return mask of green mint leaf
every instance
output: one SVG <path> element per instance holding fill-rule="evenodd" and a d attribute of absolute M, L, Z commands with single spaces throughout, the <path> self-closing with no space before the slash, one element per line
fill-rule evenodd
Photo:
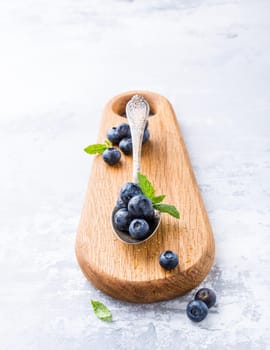
<path fill-rule="evenodd" d="M 151 183 L 147 178 L 146 176 L 140 173 L 138 173 L 138 178 L 139 186 L 141 189 L 144 195 L 151 199 L 155 196 L 155 191 Z"/>
<path fill-rule="evenodd" d="M 163 195 L 155 196 L 155 191 L 152 184 L 151 183 L 147 178 L 146 176 L 140 173 L 138 173 L 138 183 L 144 195 L 150 199 L 152 201 L 153 207 L 161 212 L 165 212 L 176 218 L 180 219 L 180 215 L 178 211 L 175 206 L 161 203 L 164 199 L 166 195 Z"/>
<path fill-rule="evenodd" d="M 112 144 L 107 138 L 104 143 L 107 147 L 108 145 L 108 148 L 112 147 Z"/>
<path fill-rule="evenodd" d="M 164 195 L 159 195 L 161 196 L 156 196 L 152 198 L 151 199 L 152 203 L 155 204 L 162 202 L 166 196 Z"/>
<path fill-rule="evenodd" d="M 95 313 L 98 318 L 104 321 L 112 321 L 112 314 L 108 308 L 102 303 L 98 301 L 92 300 L 91 299 L 91 304 L 93 308 L 94 313 Z"/>
<path fill-rule="evenodd" d="M 178 211 L 175 206 L 166 204 L 158 203 L 156 204 L 154 204 L 153 207 L 161 212 L 165 212 L 169 214 L 174 217 L 179 219 L 180 217 L 180 215 Z"/>
<path fill-rule="evenodd" d="M 90 145 L 85 148 L 84 149 L 85 152 L 89 154 L 101 154 L 109 147 L 105 144 L 93 144 L 91 145 Z"/>

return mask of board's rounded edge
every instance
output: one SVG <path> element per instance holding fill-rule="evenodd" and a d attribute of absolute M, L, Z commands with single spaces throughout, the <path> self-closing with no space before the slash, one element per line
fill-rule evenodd
<path fill-rule="evenodd" d="M 137 282 L 126 280 L 122 280 L 112 276 L 100 270 L 96 270 L 91 265 L 87 258 L 83 245 L 80 240 L 82 232 L 78 231 L 76 239 L 75 250 L 78 262 L 85 277 L 97 288 L 106 294 L 114 298 L 129 302 L 138 303 L 149 303 L 168 300 L 180 296 L 193 289 L 203 281 L 211 269 L 214 260 L 215 252 L 215 247 L 214 240 L 211 230 L 208 237 L 210 241 L 206 246 L 207 247 L 195 264 L 191 266 L 186 270 L 182 271 L 178 267 L 170 272 L 166 272 L 166 277 L 162 279 Z"/>

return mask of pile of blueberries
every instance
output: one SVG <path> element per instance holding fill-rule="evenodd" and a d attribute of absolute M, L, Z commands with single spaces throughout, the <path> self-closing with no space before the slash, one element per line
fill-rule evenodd
<path fill-rule="evenodd" d="M 216 295 L 214 291 L 208 288 L 201 288 L 195 295 L 195 300 L 190 301 L 187 306 L 186 311 L 188 318 L 195 322 L 199 322 L 203 320 L 208 314 L 208 309 L 215 305 L 216 301 Z"/>
<path fill-rule="evenodd" d="M 120 194 L 116 204 L 116 209 L 114 212 L 113 219 L 115 227 L 119 230 L 125 232 L 135 239 L 141 240 L 145 239 L 153 232 L 155 224 L 155 212 L 152 203 L 150 199 L 143 195 L 141 188 L 137 184 L 129 182 L 121 187 Z"/>
<path fill-rule="evenodd" d="M 107 131 L 107 136 L 108 140 L 114 145 L 118 145 L 121 151 L 126 155 L 132 155 L 132 141 L 130 127 L 127 123 L 120 123 L 117 127 L 113 127 Z M 120 151 L 113 147 L 111 147 L 104 151 L 103 156 L 103 160 L 110 165 L 113 165 L 119 162 L 121 155 Z M 148 129 L 148 120 L 144 132 L 142 143 L 144 143 L 148 141 L 150 137 L 150 133 Z"/>
<path fill-rule="evenodd" d="M 131 133 L 129 125 L 126 123 L 121 123 L 116 127 L 114 127 L 108 130 L 107 134 L 107 138 L 110 140 L 113 145 L 118 145 L 122 152 L 126 155 L 131 155 L 132 153 L 132 144 Z M 142 143 L 144 144 L 150 137 L 150 133 L 148 129 L 148 122 L 147 120 L 144 132 L 143 139 Z"/>

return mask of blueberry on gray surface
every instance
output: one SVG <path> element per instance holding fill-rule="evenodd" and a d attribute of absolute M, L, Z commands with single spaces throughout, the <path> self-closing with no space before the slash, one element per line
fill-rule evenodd
<path fill-rule="evenodd" d="M 114 148 L 108 148 L 103 152 L 102 157 L 105 162 L 110 165 L 114 165 L 118 163 L 120 160 L 121 156 L 121 152 L 118 150 Z"/>
<path fill-rule="evenodd" d="M 117 199 L 116 206 L 118 209 L 124 208 L 127 208 L 127 204 L 123 202 L 121 198 L 120 197 Z"/>
<path fill-rule="evenodd" d="M 165 251 L 160 255 L 159 260 L 160 265 L 167 270 L 170 270 L 176 267 L 177 266 L 179 261 L 178 258 L 177 254 L 175 252 L 168 250 L 166 251 Z"/>
<path fill-rule="evenodd" d="M 127 231 L 129 230 L 129 226 L 132 220 L 132 216 L 131 215 L 126 208 L 120 208 L 114 215 L 114 222 L 116 226 L 119 230 Z"/>
<path fill-rule="evenodd" d="M 121 187 L 120 193 L 120 197 L 123 202 L 127 204 L 130 200 L 133 197 L 139 194 L 142 194 L 142 192 L 140 188 L 137 184 L 130 182 L 128 182 Z"/>
<path fill-rule="evenodd" d="M 150 137 L 150 133 L 148 129 L 145 129 L 142 142 L 143 144 L 148 141 Z"/>
<path fill-rule="evenodd" d="M 140 194 L 131 198 L 128 204 L 128 209 L 131 214 L 135 217 L 140 218 L 150 218 L 154 216 L 154 211 L 153 206 L 151 200 L 142 194 Z"/>
<path fill-rule="evenodd" d="M 121 137 L 119 135 L 116 127 L 112 127 L 112 128 L 108 130 L 107 135 L 108 140 L 114 145 L 118 145 L 121 139 Z"/>
<path fill-rule="evenodd" d="M 216 302 L 216 296 L 215 292 L 211 289 L 207 288 L 203 288 L 199 290 L 198 291 L 195 296 L 195 300 L 200 300 L 204 302 L 207 306 L 209 308 L 211 308 Z"/>
<path fill-rule="evenodd" d="M 120 123 L 117 127 L 116 129 L 118 134 L 120 138 L 121 139 L 125 137 L 131 137 L 130 126 L 126 123 Z"/>
<path fill-rule="evenodd" d="M 129 138 L 126 137 L 122 139 L 119 144 L 119 147 L 124 154 L 127 155 L 131 155 L 132 153 L 132 140 L 133 139 Z"/>
<path fill-rule="evenodd" d="M 149 235 L 149 226 L 147 222 L 143 219 L 135 219 L 133 220 L 132 220 L 129 226 L 129 232 L 130 236 L 136 239 L 140 239 L 139 240 L 147 238 Z"/>
<path fill-rule="evenodd" d="M 203 301 L 199 300 L 194 300 L 189 302 L 186 309 L 186 313 L 189 319 L 190 319 L 194 322 L 199 322 L 201 321 L 207 316 L 208 312 L 208 308 L 206 304 Z"/>

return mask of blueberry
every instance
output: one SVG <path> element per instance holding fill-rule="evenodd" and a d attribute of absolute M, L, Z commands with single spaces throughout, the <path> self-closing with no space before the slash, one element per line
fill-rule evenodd
<path fill-rule="evenodd" d="M 148 141 L 150 137 L 150 133 L 148 129 L 145 129 L 142 142 L 143 144 Z"/>
<path fill-rule="evenodd" d="M 107 133 L 107 139 L 108 137 L 109 141 L 111 141 L 113 145 L 118 145 L 121 139 L 120 135 L 119 135 L 116 127 L 112 127 L 114 128 L 109 129 Z"/>
<path fill-rule="evenodd" d="M 131 137 L 131 134 L 129 125 L 126 123 L 120 123 L 117 127 L 116 129 L 118 134 L 120 138 L 121 139 L 125 137 Z"/>
<path fill-rule="evenodd" d="M 141 194 L 142 194 L 142 192 L 140 188 L 137 184 L 129 182 L 122 186 L 121 190 L 120 191 L 120 197 L 123 202 L 127 204 L 128 204 L 129 200 L 136 195 Z"/>
<path fill-rule="evenodd" d="M 127 208 L 127 204 L 123 202 L 121 198 L 120 197 L 117 199 L 116 206 L 118 209 L 124 208 Z"/>
<path fill-rule="evenodd" d="M 131 198 L 128 204 L 128 210 L 134 217 L 141 218 L 148 218 L 153 217 L 154 213 L 154 211 L 152 203 L 150 199 L 145 196 L 141 194 L 140 194 Z"/>
<path fill-rule="evenodd" d="M 121 155 L 120 151 L 114 148 L 107 148 L 103 153 L 102 157 L 105 162 L 110 165 L 114 165 L 120 161 Z"/>
<path fill-rule="evenodd" d="M 200 300 L 204 302 L 207 306 L 209 308 L 211 308 L 216 302 L 216 295 L 214 291 L 208 288 L 203 288 L 199 290 L 198 291 L 195 296 L 195 300 Z"/>
<path fill-rule="evenodd" d="M 146 122 L 145 129 L 145 130 L 148 129 L 149 123 L 148 119 Z"/>
<path fill-rule="evenodd" d="M 147 222 L 143 219 L 136 219 L 132 220 L 129 226 L 129 232 L 130 236 L 136 239 L 144 239 L 148 237 L 149 235 L 149 226 Z"/>
<path fill-rule="evenodd" d="M 125 155 L 129 155 L 132 154 L 132 139 L 130 138 L 124 138 L 120 141 L 119 146 L 119 147 L 121 150 Z"/>
<path fill-rule="evenodd" d="M 177 254 L 169 250 L 165 251 L 160 255 L 159 260 L 160 265 L 167 270 L 170 270 L 174 268 L 178 265 L 178 258 Z"/>
<path fill-rule="evenodd" d="M 132 216 L 131 215 L 126 208 L 122 208 L 117 211 L 114 216 L 114 222 L 116 226 L 119 230 L 127 231 L 129 230 L 129 226 L 132 220 Z"/>
<path fill-rule="evenodd" d="M 195 322 L 199 322 L 201 321 L 207 316 L 208 312 L 208 308 L 206 304 L 203 301 L 199 300 L 194 300 L 190 302 L 189 302 L 186 309 L 186 313 L 189 319 L 190 319 Z"/>

